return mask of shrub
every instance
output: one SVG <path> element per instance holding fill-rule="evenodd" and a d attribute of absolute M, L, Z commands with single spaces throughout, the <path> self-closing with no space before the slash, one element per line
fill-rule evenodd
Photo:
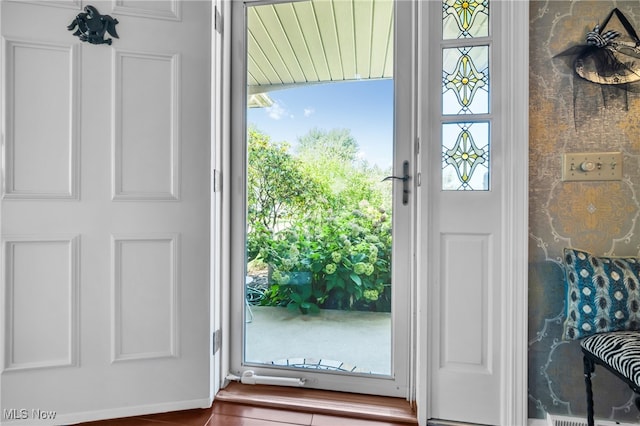
<path fill-rule="evenodd" d="M 323 185 L 304 171 L 299 160 L 291 155 L 289 145 L 282 142 L 278 143 L 272 142 L 268 136 L 261 133 L 253 127 L 248 130 L 248 162 L 247 177 L 248 242 L 247 246 L 250 259 L 255 257 L 261 245 L 272 238 L 274 231 L 277 227 L 300 219 L 310 210 L 315 210 L 325 208 L 327 203 L 326 199 L 328 192 Z"/>
<path fill-rule="evenodd" d="M 288 144 L 271 142 L 271 138 L 250 127 L 248 137 L 248 163 L 247 255 L 252 261 L 256 259 L 269 265 L 269 287 L 261 304 L 280 306 L 305 313 L 316 312 L 321 308 L 390 311 L 391 219 L 384 206 L 390 205 L 391 183 L 382 181 L 383 171 L 357 159 L 358 145 L 349 130 L 339 129 L 328 132 L 315 128 L 298 141 L 297 156 L 292 155 Z"/>
<path fill-rule="evenodd" d="M 358 209 L 348 212 L 331 214 L 331 212 L 313 220 L 297 222 L 290 227 L 277 233 L 260 252 L 260 258 L 271 266 L 270 279 L 271 285 L 262 304 L 273 305 L 287 305 L 289 309 L 305 313 L 314 312 L 322 308 L 361 310 L 389 311 L 391 299 L 391 278 L 390 261 L 392 242 L 390 216 L 382 209 L 373 207 L 366 201 L 360 201 Z M 309 282 L 300 282 L 300 273 L 310 275 Z"/>

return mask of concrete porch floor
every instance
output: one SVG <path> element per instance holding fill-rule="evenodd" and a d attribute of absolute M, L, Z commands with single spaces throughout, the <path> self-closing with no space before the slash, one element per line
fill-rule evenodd
<path fill-rule="evenodd" d="M 391 356 L 391 313 L 327 310 L 323 310 L 318 314 L 303 315 L 289 312 L 286 308 L 259 306 L 251 306 L 247 311 L 245 360 L 252 363 L 297 364 L 319 363 L 326 367 L 358 372 L 367 372 L 386 375 L 390 374 Z"/>

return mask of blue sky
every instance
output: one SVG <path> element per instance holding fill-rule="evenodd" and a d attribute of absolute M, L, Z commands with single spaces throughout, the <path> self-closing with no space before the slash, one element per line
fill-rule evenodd
<path fill-rule="evenodd" d="M 360 148 L 360 156 L 372 164 L 376 164 L 383 168 L 391 167 L 392 161 L 393 121 L 393 80 L 362 80 L 354 82 L 344 82 L 313 85 L 290 89 L 268 92 L 275 104 L 268 108 L 252 108 L 248 110 L 247 122 L 254 125 L 262 132 L 270 136 L 273 141 L 286 141 L 295 146 L 298 137 L 305 135 L 309 130 L 315 127 L 326 130 L 337 128 L 345 128 L 350 129 Z"/>

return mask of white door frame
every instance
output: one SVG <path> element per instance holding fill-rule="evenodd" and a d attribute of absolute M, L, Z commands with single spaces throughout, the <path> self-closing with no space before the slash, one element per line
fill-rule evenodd
<path fill-rule="evenodd" d="M 212 333 L 211 346 L 213 354 L 211 361 L 211 370 L 212 374 L 210 387 L 212 400 L 224 382 L 223 372 L 228 371 L 229 355 L 228 348 L 229 323 L 226 319 L 229 315 L 229 297 L 228 290 L 224 283 L 229 282 L 230 264 L 229 251 L 224 248 L 230 238 L 229 234 L 230 206 L 230 193 L 227 182 L 223 179 L 223 171 L 229 170 L 230 158 L 230 116 L 229 112 L 230 98 L 230 65 L 231 39 L 225 33 L 223 23 L 225 17 L 229 16 L 231 8 L 231 0 L 212 0 L 212 43 L 213 51 L 211 68 L 212 72 L 212 98 L 211 133 L 213 142 L 211 152 L 212 181 L 211 214 L 211 299 L 211 329 Z"/>
<path fill-rule="evenodd" d="M 346 378 L 340 375 L 303 369 L 293 372 L 285 372 L 274 367 L 260 366 L 250 366 L 257 374 L 274 376 L 289 375 L 306 378 L 312 387 L 330 387 L 335 390 L 346 392 L 358 392 L 412 398 L 414 394 L 413 372 L 415 345 L 411 340 L 411 334 L 414 329 L 415 316 L 410 313 L 413 294 L 409 283 L 406 287 L 398 286 L 394 288 L 392 315 L 393 330 L 392 337 L 396 342 L 406 342 L 397 347 L 407 348 L 404 354 L 395 349 L 392 355 L 393 364 L 391 377 L 385 377 L 350 375 Z M 236 130 L 244 127 L 244 119 L 239 112 L 227 124 L 231 125 L 234 140 L 224 140 L 228 144 L 230 167 L 225 173 L 230 177 L 223 182 L 230 185 L 223 189 L 232 194 L 230 204 L 235 213 L 233 222 L 228 215 L 225 229 L 231 230 L 224 243 L 231 257 L 225 265 L 230 268 L 224 285 L 229 299 L 225 299 L 226 306 L 233 306 L 225 317 L 226 323 L 243 324 L 242 311 L 236 307 L 242 306 L 244 296 L 238 291 L 231 291 L 232 286 L 244 281 L 244 274 L 239 272 L 244 266 L 244 259 L 240 259 L 238 254 L 244 251 L 244 244 L 231 236 L 244 233 L 245 222 L 237 219 L 244 210 L 244 154 L 231 153 L 231 145 L 241 140 L 245 132 Z M 402 160 L 408 160 L 413 168 L 414 157 L 412 141 L 415 134 L 414 110 L 415 92 L 413 88 L 413 58 L 406 54 L 398 56 L 395 66 L 395 99 L 408 99 L 400 105 L 395 105 L 395 139 L 403 144 L 394 147 L 396 155 L 394 169 L 401 170 Z M 398 196 L 394 201 L 394 209 L 411 209 L 405 212 L 409 220 L 394 220 L 394 235 L 406 235 L 407 247 L 400 253 L 399 245 L 394 245 L 394 258 L 410 260 L 410 242 L 414 222 L 415 194 L 407 207 L 403 206 Z M 395 10 L 396 21 L 405 23 L 395 25 L 395 40 L 412 40 L 415 4 L 398 3 Z M 245 366 L 238 366 L 236 360 L 242 357 L 238 341 L 242 336 L 241 330 L 224 331 L 226 351 L 224 358 L 229 361 L 222 373 L 232 371 L 236 377 Z M 233 34 L 236 29 L 244 26 L 243 16 L 234 14 L 235 8 L 228 9 L 226 30 Z M 394 282 L 414 282 L 410 269 L 401 265 L 394 272 Z M 234 96 L 241 96 L 246 91 L 245 80 L 228 77 Z M 243 57 L 235 56 L 231 59 L 234 69 L 244 69 Z M 238 0 L 237 5 L 241 2 L 253 5 L 286 1 Z M 239 111 L 243 108 L 230 99 L 229 110 Z M 237 55 L 241 40 L 233 39 L 233 47 Z M 400 192 L 400 184 L 396 184 L 395 193 Z M 402 357 L 403 362 L 395 357 Z M 233 71 L 237 77 L 239 72 Z"/>

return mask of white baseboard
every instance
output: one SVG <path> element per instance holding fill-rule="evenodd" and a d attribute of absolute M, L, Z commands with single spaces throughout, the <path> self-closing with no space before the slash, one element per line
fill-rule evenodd
<path fill-rule="evenodd" d="M 136 406 L 84 412 L 56 415 L 54 419 L 40 420 L 31 424 L 34 426 L 53 426 L 72 425 L 85 422 L 137 416 L 193 409 L 206 408 L 211 407 L 213 400 L 210 398 L 202 399 L 154 404 Z M 25 419 L 7 420 L 0 420 L 0 426 L 26 426 Z"/>
<path fill-rule="evenodd" d="M 547 420 L 542 420 L 542 423 L 538 423 L 534 426 L 586 426 L 588 425 L 586 417 L 573 417 L 569 416 L 555 415 L 547 414 Z M 634 424 L 617 422 L 618 421 L 601 419 L 594 419 L 595 426 L 634 426 Z"/>

